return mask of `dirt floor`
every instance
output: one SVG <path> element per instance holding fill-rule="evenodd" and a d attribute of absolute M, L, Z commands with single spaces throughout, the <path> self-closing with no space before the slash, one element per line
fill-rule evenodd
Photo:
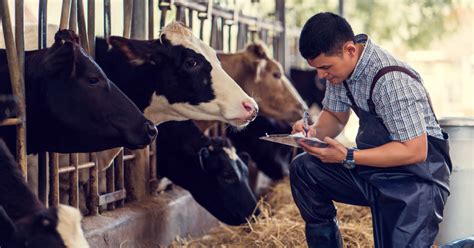
<path fill-rule="evenodd" d="M 259 202 L 262 212 L 258 217 L 254 217 L 245 225 L 233 227 L 222 224 L 218 227 L 213 229 L 206 235 L 200 238 L 184 237 L 178 237 L 171 247 L 306 247 L 306 243 L 304 233 L 304 225 L 296 206 L 292 199 L 291 192 L 288 179 L 276 185 L 265 198 Z M 345 247 L 373 247 L 371 216 L 369 208 L 352 206 L 341 204 L 336 204 L 338 209 L 338 218 L 341 231 L 343 235 Z"/>

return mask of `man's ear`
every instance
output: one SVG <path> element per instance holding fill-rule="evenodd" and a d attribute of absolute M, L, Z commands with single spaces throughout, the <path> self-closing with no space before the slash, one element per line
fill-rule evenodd
<path fill-rule="evenodd" d="M 0 247 L 13 247 L 13 243 L 15 239 L 17 231 L 14 223 L 13 222 L 2 207 L 0 205 Z"/>
<path fill-rule="evenodd" d="M 77 45 L 70 41 L 63 41 L 63 44 L 54 44 L 48 51 L 41 65 L 43 69 L 42 73 L 46 73 L 49 75 L 59 75 L 65 77 L 70 77 L 74 74 L 76 58 L 75 51 Z"/>
<path fill-rule="evenodd" d="M 351 41 L 351 42 L 344 43 L 346 44 L 344 45 L 343 49 L 348 52 L 350 56 L 352 56 L 356 55 L 357 51 L 356 45 Z"/>
<path fill-rule="evenodd" d="M 108 43 L 115 49 L 121 52 L 128 60 L 130 64 L 135 65 L 140 65 L 144 64 L 148 62 L 151 55 L 151 51 L 150 42 L 142 41 L 138 41 L 116 36 L 112 36 L 108 38 Z"/>

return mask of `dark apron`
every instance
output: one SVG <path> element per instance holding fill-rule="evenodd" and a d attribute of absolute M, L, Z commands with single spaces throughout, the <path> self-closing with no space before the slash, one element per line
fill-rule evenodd
<path fill-rule="evenodd" d="M 409 165 L 386 168 L 380 168 L 358 165 L 356 171 L 367 183 L 373 186 L 371 192 L 365 192 L 372 210 L 375 247 L 422 247 L 421 244 L 427 244 L 434 241 L 438 231 L 438 225 L 442 219 L 442 214 L 449 191 L 449 177 L 452 167 L 449 154 L 448 135 L 443 132 L 444 140 L 428 136 L 428 155 L 425 162 Z M 377 73 L 372 83 L 370 96 L 368 100 L 369 112 L 358 108 L 346 82 L 344 84 L 348 97 L 352 103 L 351 107 L 360 119 L 356 142 L 358 149 L 367 149 L 380 146 L 392 141 L 389 133 L 381 118 L 377 116 L 372 98 L 372 91 L 378 79 L 384 74 L 391 71 L 402 71 L 419 81 L 413 73 L 405 68 L 396 66 L 384 67 Z M 434 213 L 426 213 L 426 211 L 434 209 Z"/>

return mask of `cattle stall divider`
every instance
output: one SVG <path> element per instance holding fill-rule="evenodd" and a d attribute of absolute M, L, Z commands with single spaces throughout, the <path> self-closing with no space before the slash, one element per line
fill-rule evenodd
<path fill-rule="evenodd" d="M 80 208 L 84 204 L 87 215 L 97 215 L 102 211 L 111 210 L 124 206 L 125 201 L 134 201 L 155 193 L 160 179 L 156 164 L 156 147 L 154 142 L 149 146 L 136 152 L 121 148 L 111 164 L 108 168 L 99 168 L 99 153 L 78 154 L 80 153 L 63 154 L 42 152 L 38 154 L 38 195 L 41 201 L 50 207 L 61 203 Z M 123 0 L 123 36 L 127 38 L 141 35 L 140 39 L 155 39 L 159 31 L 155 29 L 155 19 L 159 24 L 160 31 L 170 21 L 166 17 L 173 13 L 176 20 L 185 24 L 203 40 L 218 51 L 234 52 L 243 49 L 247 42 L 259 39 L 273 47 L 273 54 L 278 55 L 284 53 L 279 42 L 286 40 L 280 37 L 285 28 L 279 20 L 270 20 L 244 15 L 239 8 L 225 9 L 212 1 L 161 0 L 144 2 L 129 0 Z M 87 0 L 87 8 L 83 0 L 63 0 L 59 25 L 61 29 L 71 28 L 79 34 L 81 44 L 91 57 L 95 58 L 96 18 L 95 0 Z M 22 74 L 23 66 L 10 66 L 14 93 L 19 100 L 19 118 L 8 119 L 0 125 L 16 125 L 18 130 L 17 156 L 23 173 L 27 175 L 26 157 L 24 87 Z M 3 28 L 8 51 L 12 51 L 8 56 L 9 65 L 24 63 L 23 32 L 22 14 L 16 14 L 16 48 L 9 20 L 7 0 L 0 0 Z M 47 39 L 47 0 L 40 0 L 38 20 L 38 49 L 45 48 Z M 112 19 L 111 4 L 117 4 L 117 1 L 103 0 L 103 9 L 104 38 L 108 38 L 111 34 Z M 225 136 L 228 125 L 220 123 L 211 129 L 209 136 Z M 23 0 L 16 2 L 16 13 L 23 13 Z M 145 191 L 135 190 L 144 187 Z M 141 178 L 141 182 L 137 178 Z"/>

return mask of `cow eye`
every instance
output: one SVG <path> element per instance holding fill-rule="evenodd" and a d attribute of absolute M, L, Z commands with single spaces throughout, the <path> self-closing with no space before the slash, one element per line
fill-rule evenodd
<path fill-rule="evenodd" d="M 100 81 L 101 80 L 97 77 L 89 77 L 88 80 L 89 84 L 94 85 L 99 83 Z"/>
<path fill-rule="evenodd" d="M 275 79 L 280 79 L 281 77 L 281 73 L 279 72 L 275 72 L 274 71 L 273 76 Z"/>
<path fill-rule="evenodd" d="M 191 58 L 187 59 L 184 63 L 184 64 L 188 69 L 192 69 L 196 67 L 198 64 L 197 60 L 193 59 L 194 58 Z"/>

